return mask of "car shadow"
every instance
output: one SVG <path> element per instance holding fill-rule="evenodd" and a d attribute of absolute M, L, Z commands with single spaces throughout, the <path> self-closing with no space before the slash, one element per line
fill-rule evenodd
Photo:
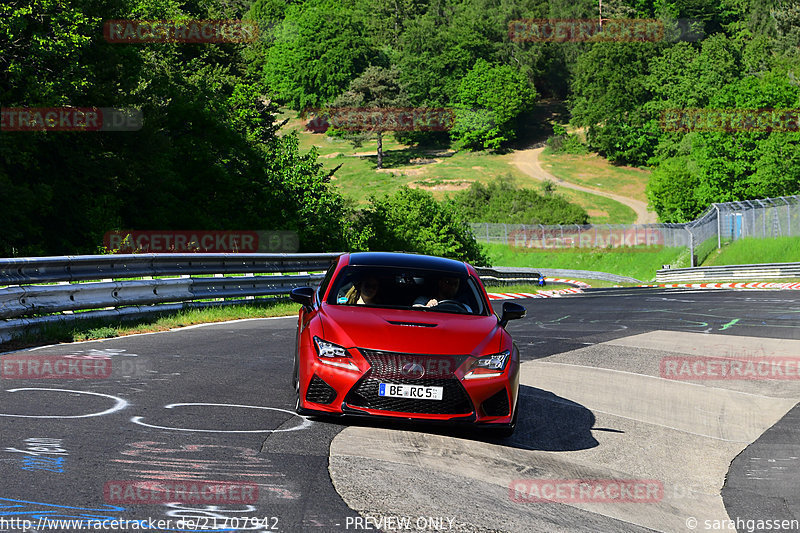
<path fill-rule="evenodd" d="M 516 430 L 512 436 L 504 439 L 479 439 L 500 443 L 509 447 L 531 450 L 552 451 L 575 451 L 593 448 L 599 445 L 591 431 L 603 428 L 594 428 L 596 419 L 592 411 L 580 404 L 544 390 L 529 386 L 521 385 L 518 402 L 519 413 Z"/>
<path fill-rule="evenodd" d="M 593 448 L 599 445 L 591 431 L 601 431 L 622 432 L 618 430 L 606 428 L 595 428 L 595 416 L 590 410 L 582 405 L 544 390 L 521 384 L 518 402 L 519 413 L 516 430 L 511 437 L 498 438 L 488 429 L 475 429 L 471 426 L 452 426 L 405 420 L 394 420 L 351 417 L 344 418 L 312 417 L 317 421 L 346 427 L 352 426 L 424 432 L 434 434 L 491 443 L 518 449 L 546 451 L 575 451 Z"/>

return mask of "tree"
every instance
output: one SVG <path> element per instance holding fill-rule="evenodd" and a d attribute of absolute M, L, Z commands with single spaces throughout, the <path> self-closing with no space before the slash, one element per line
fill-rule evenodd
<path fill-rule="evenodd" d="M 0 201 L 4 206 L 4 228 L 0 235 L 0 255 L 74 254 L 95 252 L 105 232 L 114 229 L 246 229 L 298 229 L 303 250 L 342 250 L 353 236 L 347 228 L 353 212 L 327 182 L 328 176 L 312 153 L 300 154 L 296 140 L 282 138 L 277 134 L 276 107 L 266 100 L 264 87 L 247 74 L 239 44 L 187 45 L 155 42 L 144 46 L 107 43 L 99 30 L 104 19 L 131 18 L 150 20 L 188 16 L 207 20 L 235 14 L 190 1 L 183 11 L 173 0 L 117 2 L 110 0 L 21 0 L 0 9 L 14 24 L 0 25 L 0 47 L 5 68 L 0 74 L 3 107 L 97 106 L 141 109 L 144 120 L 141 130 L 120 132 L 3 132 L 0 147 Z"/>
<path fill-rule="evenodd" d="M 515 138 L 515 121 L 523 114 L 530 111 L 536 94 L 523 75 L 506 65 L 492 65 L 480 58 L 459 83 L 456 119 L 451 134 L 458 145 L 475 149 L 498 149 L 504 143 Z"/>
<path fill-rule="evenodd" d="M 707 206 L 698 202 L 695 192 L 700 182 L 697 165 L 689 156 L 684 155 L 672 157 L 667 159 L 654 169 L 647 186 L 649 205 L 657 212 L 660 222 L 671 223 L 688 222 L 697 217 Z"/>
<path fill-rule="evenodd" d="M 652 153 L 656 141 L 648 133 L 651 129 L 645 126 L 653 117 L 642 107 L 652 98 L 646 82 L 649 60 L 657 54 L 657 47 L 652 43 L 637 43 L 599 42 L 591 45 L 589 50 L 578 58 L 572 87 L 574 94 L 570 101 L 573 124 L 588 127 L 587 138 L 589 146 L 615 162 L 631 164 L 644 164 Z"/>
<path fill-rule="evenodd" d="M 288 7 L 281 27 L 276 30 L 275 42 L 268 50 L 263 69 L 263 79 L 275 97 L 285 102 L 293 109 L 299 111 L 309 107 L 320 107 L 330 102 L 345 90 L 349 83 L 361 73 L 377 55 L 364 35 L 364 28 L 354 18 L 349 1 L 333 0 L 308 0 L 299 4 L 293 4 Z"/>
<path fill-rule="evenodd" d="M 399 81 L 398 71 L 394 68 L 388 69 L 378 66 L 373 66 L 368 68 L 357 78 L 350 83 L 348 90 L 338 97 L 333 104 L 333 108 L 365 108 L 371 112 L 376 112 L 380 118 L 389 119 L 392 117 L 380 117 L 383 109 L 388 116 L 392 108 L 407 106 L 408 100 L 404 90 Z M 382 143 L 384 132 L 398 128 L 387 123 L 377 123 L 372 128 L 345 134 L 348 138 L 352 140 L 355 146 L 360 146 L 364 140 L 375 134 L 377 141 L 377 169 L 383 168 L 383 150 Z"/>
<path fill-rule="evenodd" d="M 459 82 L 479 58 L 491 59 L 493 46 L 491 41 L 484 33 L 479 20 L 485 15 L 478 13 L 470 16 L 467 4 L 448 4 L 441 1 L 438 8 L 432 3 L 426 12 L 408 21 L 392 56 L 401 73 L 401 81 L 407 89 L 411 103 L 416 106 L 440 107 L 449 105 L 456 101 Z"/>
<path fill-rule="evenodd" d="M 800 193 L 800 173 L 797 166 L 800 161 L 800 133 L 789 131 L 769 131 L 763 124 L 749 131 L 744 130 L 744 121 L 731 124 L 731 130 L 687 132 L 675 147 L 673 155 L 663 159 L 653 172 L 648 189 L 648 199 L 662 222 L 681 222 L 690 220 L 713 202 L 735 201 Z M 757 77 L 751 76 L 736 80 L 722 87 L 708 102 L 708 108 L 739 110 L 794 109 L 800 102 L 800 88 L 790 82 L 782 72 L 769 72 Z"/>
<path fill-rule="evenodd" d="M 477 265 L 487 265 L 488 261 L 466 222 L 456 208 L 450 204 L 437 202 L 430 193 L 404 187 L 392 195 L 378 199 L 373 197 L 369 206 L 362 214 L 361 225 L 369 235 L 368 242 L 369 249 L 375 251 L 410 251 L 468 261 Z"/>

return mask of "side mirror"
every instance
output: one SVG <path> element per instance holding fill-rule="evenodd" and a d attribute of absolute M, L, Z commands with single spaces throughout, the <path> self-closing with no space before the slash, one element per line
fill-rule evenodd
<path fill-rule="evenodd" d="M 307 307 L 311 307 L 313 302 L 314 297 L 315 289 L 311 287 L 299 287 L 291 290 L 290 295 L 290 299 L 302 305 Z"/>
<path fill-rule="evenodd" d="M 508 322 L 508 321 L 522 318 L 526 316 L 526 309 L 525 307 L 513 302 L 504 302 L 502 309 L 503 309 L 502 316 L 500 320 L 500 325 L 505 328 Z"/>

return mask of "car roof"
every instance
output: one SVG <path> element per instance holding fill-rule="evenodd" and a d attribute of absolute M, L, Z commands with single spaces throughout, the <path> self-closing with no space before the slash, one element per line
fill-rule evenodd
<path fill-rule="evenodd" d="M 460 275 L 464 275 L 469 273 L 464 262 L 433 256 L 387 252 L 360 252 L 350 254 L 349 261 L 349 265 L 356 266 L 389 266 L 435 270 Z"/>

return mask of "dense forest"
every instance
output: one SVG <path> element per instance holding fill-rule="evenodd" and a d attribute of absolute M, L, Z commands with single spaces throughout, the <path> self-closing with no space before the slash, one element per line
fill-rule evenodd
<path fill-rule="evenodd" d="M 109 229 L 290 229 L 299 231 L 301 250 L 406 249 L 476 259 L 481 257 L 463 222 L 474 218 L 476 197 L 509 194 L 506 184 L 474 189 L 450 203 L 435 202 L 426 192 L 404 190 L 357 210 L 334 189 L 315 152 L 301 153 L 295 135 L 281 135 L 275 116 L 279 106 L 297 111 L 356 102 L 363 106 L 447 107 L 456 110 L 456 124 L 448 131 L 395 133 L 405 143 L 448 145 L 461 150 L 504 150 L 523 140 L 538 99 L 566 100 L 572 126 L 585 128 L 588 148 L 616 163 L 653 168 L 647 196 L 662 222 L 690 221 L 711 202 L 800 193 L 800 134 L 796 131 L 687 131 L 664 128 L 663 113 L 677 109 L 800 109 L 800 1 L 732 0 L 607 0 L 601 3 L 604 19 L 657 19 L 665 29 L 663 38 L 644 41 L 549 42 L 514 39 L 508 24 L 520 19 L 598 19 L 597 0 L 217 0 L 14 0 L 0 4 L 0 100 L 4 108 L 107 107 L 142 110 L 143 127 L 137 131 L 0 131 L 0 200 L 3 204 L 0 256 L 93 253 Z M 182 20 L 248 20 L 259 27 L 257 40 L 194 44 L 170 42 L 120 43 L 104 38 L 103 25 L 110 20 Z M 586 218 L 557 198 L 520 196 L 519 214 L 547 201 L 578 223 Z"/>

